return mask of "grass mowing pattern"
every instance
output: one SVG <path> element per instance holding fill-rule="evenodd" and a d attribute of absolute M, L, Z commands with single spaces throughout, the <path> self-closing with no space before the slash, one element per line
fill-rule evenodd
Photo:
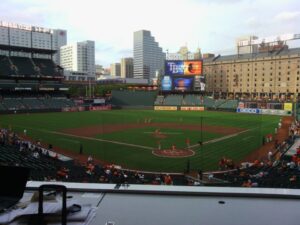
<path fill-rule="evenodd" d="M 36 140 L 40 139 L 43 143 L 50 143 L 61 148 L 77 152 L 79 151 L 79 143 L 83 144 L 85 154 L 91 154 L 95 157 L 131 168 L 154 171 L 183 172 L 186 168 L 187 162 L 189 159 L 191 169 L 213 170 L 217 168 L 219 159 L 224 156 L 237 160 L 242 159 L 261 145 L 263 135 L 274 132 L 279 120 L 279 116 L 256 115 L 206 111 L 204 112 L 164 111 L 140 110 L 117 110 L 113 111 L 91 112 L 55 113 L 11 115 L 0 115 L 0 126 L 8 127 L 10 126 L 15 130 L 21 132 L 26 129 L 29 136 Z M 220 142 L 212 143 L 194 149 L 196 153 L 193 157 L 179 159 L 169 158 L 162 158 L 152 155 L 151 150 L 142 149 L 109 143 L 72 137 L 51 133 L 51 131 L 60 131 L 67 128 L 74 128 L 107 124 L 122 124 L 143 122 L 145 118 L 152 118 L 153 122 L 171 123 L 197 124 L 201 124 L 201 116 L 204 126 L 208 125 L 233 127 L 237 127 L 249 130 L 247 132 Z M 155 128 L 144 127 L 146 128 L 133 129 L 106 134 L 96 135 L 95 138 L 101 138 L 109 140 L 114 140 L 151 147 L 157 146 L 157 139 L 147 132 L 153 132 Z M 174 143 L 180 148 L 185 147 L 185 140 L 188 136 L 192 145 L 198 142 L 201 138 L 201 132 L 177 129 L 166 128 L 162 128 L 160 132 L 166 132 L 183 133 L 170 135 L 165 139 L 161 140 L 162 147 L 167 147 Z M 223 136 L 219 134 L 208 132 L 202 132 L 203 141 L 214 139 Z"/>

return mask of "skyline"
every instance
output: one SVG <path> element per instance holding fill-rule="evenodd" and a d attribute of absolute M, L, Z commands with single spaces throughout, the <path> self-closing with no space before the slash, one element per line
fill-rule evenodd
<path fill-rule="evenodd" d="M 252 1 L 248 0 L 205 0 L 201 1 L 195 0 L 179 0 L 175 2 L 169 0 L 137 1 L 139 0 L 122 1 L 118 0 L 106 1 L 87 0 L 83 3 L 82 1 L 36 0 L 3 0 L 0 9 L 2 13 L 0 20 L 10 22 L 44 27 L 56 29 L 66 29 L 68 33 L 68 44 L 86 40 L 94 40 L 96 45 L 96 63 L 107 67 L 112 63 L 119 62 L 121 57 L 133 57 L 133 32 L 142 29 L 149 30 L 164 51 L 177 52 L 181 46 L 187 44 L 189 50 L 194 51 L 197 47 L 201 48 L 202 53 L 208 52 L 225 55 L 235 53 L 235 39 L 241 36 L 252 35 L 262 37 L 278 35 L 288 33 L 300 33 L 296 25 L 300 23 L 300 3 L 295 0 L 256 0 Z M 298 45 L 299 41 L 294 41 L 292 45 Z"/>

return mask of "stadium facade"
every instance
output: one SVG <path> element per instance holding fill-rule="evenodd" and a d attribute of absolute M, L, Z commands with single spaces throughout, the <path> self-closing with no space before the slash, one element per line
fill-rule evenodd
<path fill-rule="evenodd" d="M 163 73 L 164 67 L 164 61 L 166 56 L 162 49 L 151 34 L 150 31 L 145 30 L 135 31 L 134 34 L 134 78 L 142 78 L 150 80 L 155 77 L 157 73 Z"/>
<path fill-rule="evenodd" d="M 60 65 L 60 56 L 59 51 L 61 46 L 65 45 L 67 42 L 67 31 L 60 29 L 51 29 L 29 25 L 26 25 L 1 21 L 0 22 L 0 45 L 7 46 L 14 46 L 26 48 L 52 50 L 56 51 L 52 59 L 56 64 Z M 29 52 L 25 53 L 18 52 L 12 54 L 18 54 L 14 56 L 31 57 Z M 9 51 L 2 50 L 1 55 L 8 55 Z M 42 58 L 44 56 L 39 55 L 39 58 Z"/>

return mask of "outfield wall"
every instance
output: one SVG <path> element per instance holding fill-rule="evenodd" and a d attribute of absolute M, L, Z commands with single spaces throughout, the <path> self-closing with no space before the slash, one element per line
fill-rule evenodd
<path fill-rule="evenodd" d="M 204 111 L 205 109 L 205 107 L 203 106 L 154 106 L 154 110 L 163 111 Z"/>
<path fill-rule="evenodd" d="M 142 107 L 153 106 L 155 100 L 157 95 L 157 91 L 133 91 L 121 90 L 123 91 L 117 90 L 112 90 L 112 97 L 111 101 L 112 105 L 117 106 L 124 107 L 129 106 Z"/>

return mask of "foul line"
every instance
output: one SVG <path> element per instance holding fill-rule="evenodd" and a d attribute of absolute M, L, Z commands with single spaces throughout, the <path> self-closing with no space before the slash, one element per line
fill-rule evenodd
<path fill-rule="evenodd" d="M 70 134 L 60 132 L 50 131 L 48 132 L 50 133 L 57 134 L 66 136 L 80 138 L 90 140 L 96 141 L 103 142 L 111 143 L 121 145 L 134 147 L 150 150 L 154 150 L 152 149 L 154 148 L 145 146 L 133 144 L 123 142 L 107 140 L 105 139 L 95 138 L 91 137 L 81 136 Z"/>
<path fill-rule="evenodd" d="M 235 137 L 243 133 L 250 131 L 252 129 L 247 129 L 249 130 L 246 130 L 236 133 L 229 135 L 214 139 L 204 142 L 203 141 L 203 145 L 207 144 L 214 143 L 224 140 L 234 137 Z M 192 148 L 199 147 L 200 145 L 201 144 L 196 144 L 189 147 Z"/>
<path fill-rule="evenodd" d="M 144 146 L 142 145 L 132 144 L 118 141 L 114 141 L 103 139 L 77 135 L 60 132 L 55 131 L 51 131 L 42 129 L 34 128 L 30 128 L 30 129 L 34 130 L 43 131 L 41 132 L 56 134 L 65 136 L 78 138 L 95 141 L 102 142 L 111 143 L 119 145 L 134 147 L 142 149 L 151 150 L 157 149 L 156 148 Z M 214 143 L 224 140 L 234 137 L 235 137 L 243 133 L 245 133 L 254 129 L 249 129 L 240 132 L 229 135 L 214 139 L 204 142 L 203 141 L 203 145 Z M 196 145 L 191 145 L 190 148 L 200 147 L 200 144 L 194 144 Z M 20 127 L 24 128 L 24 126 L 21 126 L 15 125 L 15 127 Z"/>

